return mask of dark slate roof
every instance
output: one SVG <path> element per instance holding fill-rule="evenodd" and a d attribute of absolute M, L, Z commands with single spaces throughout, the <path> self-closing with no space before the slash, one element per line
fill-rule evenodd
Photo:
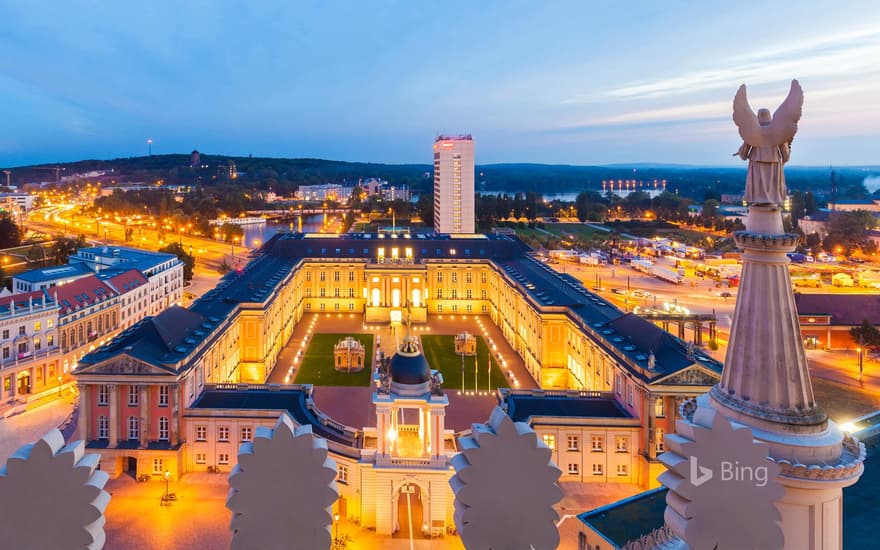
<path fill-rule="evenodd" d="M 145 318 L 116 337 L 108 344 L 88 354 L 80 361 L 80 365 L 93 364 L 110 358 L 120 353 L 124 353 L 153 364 L 166 363 L 175 363 L 186 357 L 191 350 L 202 341 L 202 335 L 195 332 L 204 330 L 205 319 L 197 313 L 177 306 L 172 306 L 156 316 Z"/>
<path fill-rule="evenodd" d="M 620 547 L 628 542 L 633 541 L 664 525 L 664 514 L 666 506 L 666 496 L 668 489 L 663 486 L 579 515 L 579 519 L 590 526 L 604 537 L 616 547 Z"/>
<path fill-rule="evenodd" d="M 614 399 L 595 397 L 544 397 L 511 395 L 506 398 L 508 406 L 507 412 L 511 419 L 517 422 L 526 422 L 531 417 L 539 416 L 571 418 L 632 418 L 619 405 Z"/>
<path fill-rule="evenodd" d="M 292 233 L 281 233 L 262 246 L 269 254 L 293 259 L 312 258 L 343 259 L 347 258 L 374 259 L 378 256 L 377 249 L 383 246 L 386 250 L 386 258 L 390 256 L 389 247 L 396 246 L 401 247 L 401 257 L 404 247 L 412 247 L 414 260 L 447 259 L 491 259 L 498 260 L 522 256 L 521 242 L 508 236 L 488 235 L 461 238 L 449 235 L 430 233 L 399 234 L 395 237 L 370 233 L 352 233 L 340 235 L 327 235 Z"/>
<path fill-rule="evenodd" d="M 299 425 L 311 425 L 313 433 L 330 440 L 351 447 L 357 446 L 357 440 L 332 424 L 325 425 L 307 405 L 307 394 L 305 390 L 286 390 L 205 390 L 200 396 L 188 409 L 194 410 L 203 409 L 237 409 L 260 410 L 286 410 Z"/>
<path fill-rule="evenodd" d="M 389 367 L 392 381 L 399 384 L 416 385 L 422 384 L 430 380 L 430 368 L 424 356 L 416 344 L 405 341 L 400 350 L 391 358 Z"/>
<path fill-rule="evenodd" d="M 880 434 L 864 438 L 858 433 L 855 434 L 866 446 L 867 456 L 866 460 L 867 466 L 858 482 L 843 492 L 843 527 L 845 535 L 844 549 L 852 550 L 876 547 L 877 543 L 876 520 L 876 514 L 880 506 L 880 494 L 877 490 L 880 485 L 880 468 L 876 467 L 876 462 L 880 456 Z"/>
<path fill-rule="evenodd" d="M 632 313 L 628 313 L 608 323 L 607 327 L 615 332 L 611 334 L 604 334 L 604 329 L 599 331 L 619 349 L 629 355 L 647 370 L 648 362 L 648 356 L 653 352 L 655 359 L 655 366 L 652 375 L 656 370 L 656 375 L 649 376 L 649 379 L 661 374 L 666 375 L 689 366 L 695 362 L 687 357 L 687 349 L 684 343 L 679 339 L 655 324 Z M 623 338 L 618 343 L 617 338 Z"/>
<path fill-rule="evenodd" d="M 831 294 L 795 293 L 795 299 L 798 315 L 831 315 L 831 325 L 848 325 L 853 326 L 860 325 L 866 317 L 872 324 L 880 324 L 880 294 Z"/>

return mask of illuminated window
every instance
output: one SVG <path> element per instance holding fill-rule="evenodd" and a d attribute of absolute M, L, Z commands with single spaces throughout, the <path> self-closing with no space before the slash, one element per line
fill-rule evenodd
<path fill-rule="evenodd" d="M 384 258 L 385 254 L 385 248 L 383 247 L 379 247 L 377 250 L 377 255 L 380 260 Z"/>
<path fill-rule="evenodd" d="M 391 255 L 393 260 L 397 260 L 399 257 L 399 248 L 397 247 L 392 247 L 391 250 Z"/>
<path fill-rule="evenodd" d="M 372 303 L 373 307 L 380 307 L 381 303 L 381 293 L 379 289 L 375 287 L 372 291 Z"/>
<path fill-rule="evenodd" d="M 659 418 L 665 417 L 665 405 L 663 397 L 657 397 L 655 401 L 655 416 Z"/>
<path fill-rule="evenodd" d="M 139 439 L 139 418 L 135 416 L 130 416 L 128 419 L 128 440 L 135 440 Z"/>
<path fill-rule="evenodd" d="M 655 435 L 655 447 L 657 452 L 664 452 L 665 449 L 664 444 L 664 437 L 665 433 L 663 428 L 656 428 Z"/>
<path fill-rule="evenodd" d="M 98 391 L 97 406 L 104 406 L 108 405 L 109 401 L 109 387 L 106 385 L 98 385 Z"/>
<path fill-rule="evenodd" d="M 551 434 L 544 434 L 542 437 L 544 444 L 548 446 L 551 450 L 555 450 L 555 435 Z"/>
<path fill-rule="evenodd" d="M 337 465 L 337 481 L 344 484 L 348 484 L 347 474 L 348 476 L 348 467 L 340 464 L 341 465 Z"/>

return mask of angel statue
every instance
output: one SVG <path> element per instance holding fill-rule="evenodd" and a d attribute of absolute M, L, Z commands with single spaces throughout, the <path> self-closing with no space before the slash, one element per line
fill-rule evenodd
<path fill-rule="evenodd" d="M 735 155 L 739 155 L 744 160 L 749 160 L 744 201 L 751 205 L 783 205 L 786 195 L 783 166 L 789 159 L 790 147 L 797 130 L 797 123 L 801 117 L 803 101 L 803 92 L 797 80 L 793 80 L 787 97 L 771 117 L 769 109 L 758 109 L 757 116 L 752 110 L 748 102 L 745 84 L 741 85 L 734 99 L 733 106 L 733 119 L 744 142 Z"/>

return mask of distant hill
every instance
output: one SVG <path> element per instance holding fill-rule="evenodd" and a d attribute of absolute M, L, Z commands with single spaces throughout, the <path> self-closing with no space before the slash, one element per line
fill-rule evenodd
<path fill-rule="evenodd" d="M 324 183 L 345 183 L 353 185 L 360 179 L 374 177 L 387 180 L 396 185 L 406 185 L 418 192 L 430 191 L 433 185 L 432 166 L 428 164 L 390 164 L 350 162 L 308 158 L 300 159 L 230 156 L 201 154 L 201 163 L 205 168 L 191 169 L 189 153 L 103 160 L 85 160 L 54 165 L 12 167 L 12 184 L 55 180 L 54 166 L 63 167 L 62 176 L 97 171 L 107 171 L 106 180 L 154 182 L 161 179 L 168 184 L 208 184 L 228 181 L 231 162 L 239 176 L 235 183 L 285 192 L 291 191 L 301 185 Z M 746 167 L 716 167 L 651 163 L 618 164 L 598 166 L 556 165 L 521 163 L 503 163 L 476 166 L 477 192 L 577 192 L 587 189 L 602 191 L 602 180 L 641 180 L 651 189 L 653 180 L 667 180 L 667 190 L 700 200 L 707 196 L 743 192 Z M 830 170 L 826 167 L 790 166 L 785 169 L 789 188 L 828 195 L 831 189 Z M 869 195 L 861 184 L 866 177 L 880 175 L 879 166 L 835 167 L 838 198 L 865 198 Z"/>

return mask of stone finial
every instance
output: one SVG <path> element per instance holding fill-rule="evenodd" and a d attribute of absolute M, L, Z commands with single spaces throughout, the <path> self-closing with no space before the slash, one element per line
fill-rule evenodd
<path fill-rule="evenodd" d="M 286 547 L 321 550 L 331 548 L 331 507 L 338 498 L 335 462 L 329 458 L 326 439 L 313 436 L 310 424 L 296 428 L 290 416 L 286 412 L 281 415 L 274 428 L 257 427 L 253 442 L 242 443 L 239 449 L 238 462 L 229 476 L 230 493 L 226 505 L 233 513 L 230 528 L 233 532 L 231 548 L 237 550 Z"/>
<path fill-rule="evenodd" d="M 105 544 L 104 513 L 111 496 L 102 489 L 109 477 L 106 472 L 97 470 L 100 458 L 97 454 L 86 454 L 84 441 L 77 441 L 65 446 L 63 435 L 56 427 L 37 442 L 25 445 L 10 456 L 5 466 L 0 469 L 0 502 L 5 503 L 0 514 L 0 548 L 24 550 L 57 549 L 75 549 L 100 550 Z"/>
<path fill-rule="evenodd" d="M 449 482 L 455 497 L 454 523 L 466 548 L 532 548 L 536 550 L 548 550 L 557 548 L 560 539 L 556 524 L 559 514 L 552 508 L 564 496 L 557 482 L 561 472 L 551 460 L 552 452 L 528 425 L 520 422 L 515 423 L 497 406 L 491 414 L 487 424 L 473 424 L 471 436 L 459 438 L 462 451 L 450 461 L 456 472 Z"/>

